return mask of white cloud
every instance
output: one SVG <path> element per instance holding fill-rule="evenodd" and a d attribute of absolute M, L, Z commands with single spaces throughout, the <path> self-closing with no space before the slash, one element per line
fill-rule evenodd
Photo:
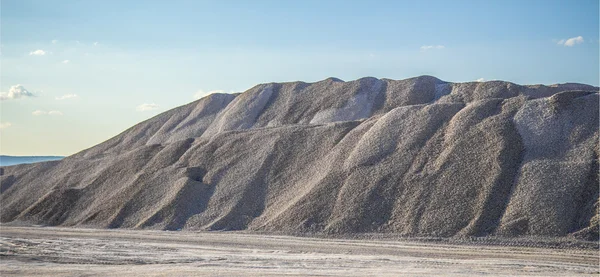
<path fill-rule="evenodd" d="M 442 45 L 425 45 L 420 47 L 421 51 L 424 51 L 434 49 L 443 49 L 446 47 Z"/>
<path fill-rule="evenodd" d="M 13 125 L 9 122 L 2 122 L 4 123 L 0 123 L 0 129 L 5 129 L 10 127 Z"/>
<path fill-rule="evenodd" d="M 202 98 L 208 95 L 215 93 L 224 93 L 224 91 L 222 90 L 214 90 L 206 92 L 202 90 L 198 90 L 193 96 L 194 99 L 197 100 Z"/>
<path fill-rule="evenodd" d="M 17 99 L 23 97 L 31 97 L 35 96 L 21 85 L 17 84 L 18 85 L 11 86 L 8 93 L 4 92 L 0 92 L 0 101 L 8 100 L 13 99 Z"/>
<path fill-rule="evenodd" d="M 153 110 L 158 108 L 159 106 L 157 104 L 151 103 L 145 103 L 138 106 L 137 105 L 136 111 L 140 111 L 140 112 Z"/>
<path fill-rule="evenodd" d="M 57 115 L 61 116 L 64 114 L 60 111 L 51 111 L 47 112 L 42 110 L 37 110 L 33 112 L 32 111 L 32 115 L 36 116 L 45 115 Z"/>
<path fill-rule="evenodd" d="M 483 82 L 486 80 L 484 78 L 480 78 L 475 81 L 477 82 Z"/>
<path fill-rule="evenodd" d="M 557 44 L 565 46 L 571 47 L 577 44 L 580 44 L 584 42 L 584 40 L 582 36 L 578 36 L 576 37 L 575 37 L 567 39 L 562 39 L 557 42 Z"/>
<path fill-rule="evenodd" d="M 55 39 L 51 41 L 53 45 L 54 44 L 58 43 L 58 41 L 59 40 Z"/>
<path fill-rule="evenodd" d="M 65 60 L 61 62 L 64 64 L 66 64 L 70 62 L 69 60 Z"/>
<path fill-rule="evenodd" d="M 47 52 L 43 50 L 39 49 L 38 50 L 32 51 L 29 53 L 29 55 L 42 56 L 47 54 Z"/>
<path fill-rule="evenodd" d="M 98 42 L 94 42 L 93 45 L 96 46 L 98 45 Z"/>
<path fill-rule="evenodd" d="M 75 98 L 79 96 L 75 94 L 65 94 L 67 95 L 63 95 L 55 98 L 57 100 L 63 100 L 71 98 Z"/>

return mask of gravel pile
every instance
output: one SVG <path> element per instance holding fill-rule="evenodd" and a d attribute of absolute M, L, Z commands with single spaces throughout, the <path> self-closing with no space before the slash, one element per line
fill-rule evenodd
<path fill-rule="evenodd" d="M 519 237 L 524 236 L 574 237 L 598 241 L 598 215 L 599 95 L 597 87 L 579 84 L 540 85 L 524 86 L 502 81 L 459 83 L 448 83 L 428 75 L 404 80 L 365 78 L 348 82 L 333 78 L 314 83 L 297 82 L 260 84 L 240 94 L 214 94 L 166 112 L 132 127 L 110 140 L 59 161 L 4 167 L 1 179 L 1 222 L 17 221 L 51 225 L 180 230 L 245 230 L 265 232 L 343 234 L 372 233 L 391 233 L 403 236 L 450 237 L 487 236 Z"/>

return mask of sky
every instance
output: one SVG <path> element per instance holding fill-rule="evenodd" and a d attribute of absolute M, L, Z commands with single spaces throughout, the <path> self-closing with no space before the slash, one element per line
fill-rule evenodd
<path fill-rule="evenodd" d="M 447 81 L 504 80 L 522 84 L 549 84 L 571 82 L 599 85 L 599 0 L 458 1 L 315 1 L 311 0 L 293 1 L 203 1 L 19 0 L 0 0 L 0 155 L 71 155 L 113 137 L 134 124 L 213 92 L 242 92 L 260 83 L 294 81 L 314 82 L 333 76 L 347 81 L 369 76 L 380 78 L 403 79 L 421 75 L 432 75 Z"/>

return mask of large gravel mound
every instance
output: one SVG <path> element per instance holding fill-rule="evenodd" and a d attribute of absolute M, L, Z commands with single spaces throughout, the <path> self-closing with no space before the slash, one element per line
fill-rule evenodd
<path fill-rule="evenodd" d="M 599 219 L 598 162 L 599 150 L 599 88 L 580 84 L 540 85 L 524 86 L 502 81 L 459 83 L 448 83 L 429 75 L 403 80 L 367 78 L 346 82 L 333 78 L 314 83 L 297 82 L 260 84 L 241 94 L 215 94 L 166 112 L 132 127 L 112 139 L 62 160 L 1 168 L 1 220 L 65 226 L 88 226 L 110 228 L 128 228 L 210 230 L 246 230 L 266 232 L 343 234 L 377 232 L 411 236 L 569 236 L 597 240 Z"/>

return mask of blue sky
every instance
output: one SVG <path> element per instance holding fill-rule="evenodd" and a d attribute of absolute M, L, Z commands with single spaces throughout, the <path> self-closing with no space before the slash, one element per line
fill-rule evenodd
<path fill-rule="evenodd" d="M 0 122 L 0 153 L 12 155 L 69 155 L 106 140 L 134 124 L 169 109 L 189 102 L 212 91 L 241 92 L 259 83 L 301 80 L 311 82 L 333 76 L 347 81 L 370 75 L 379 78 L 402 79 L 425 74 L 454 82 L 499 79 L 524 84 L 577 82 L 599 85 L 599 5 L 597 0 L 554 1 L 213 1 L 105 1 L 1 0 L 1 63 L 0 90 L 3 94 Z"/>

